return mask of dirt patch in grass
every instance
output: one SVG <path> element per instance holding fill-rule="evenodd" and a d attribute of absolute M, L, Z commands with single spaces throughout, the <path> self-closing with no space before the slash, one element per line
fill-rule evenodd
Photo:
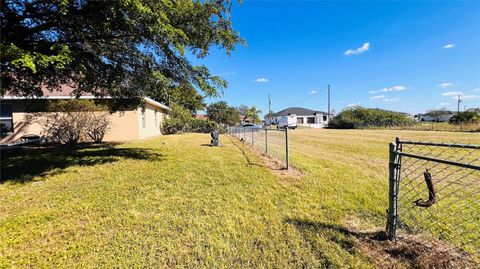
<path fill-rule="evenodd" d="M 388 240 L 384 231 L 377 228 L 369 229 L 365 230 L 363 226 L 360 230 L 357 221 L 347 221 L 347 226 L 353 228 L 339 229 L 342 233 L 350 235 L 354 237 L 354 245 L 360 252 L 365 255 L 376 265 L 383 268 L 476 268 L 479 264 L 470 256 L 466 253 L 446 243 L 435 239 L 422 236 L 412 235 L 397 235 L 397 240 Z"/>
<path fill-rule="evenodd" d="M 262 163 L 263 167 L 264 166 L 275 174 L 282 180 L 295 180 L 301 178 L 303 175 L 301 171 L 291 166 L 287 170 L 284 163 L 279 160 L 266 155 L 238 140 L 229 136 L 227 136 L 232 143 L 240 150 L 247 159 L 250 164 L 251 162 L 250 158 L 246 155 L 246 151 L 258 158 Z"/>
<path fill-rule="evenodd" d="M 343 248 L 351 253 L 356 253 L 366 257 L 371 263 L 380 268 L 478 268 L 478 261 L 473 260 L 472 256 L 445 243 L 440 241 L 418 236 L 397 236 L 397 240 L 388 240 L 384 231 L 378 228 L 365 230 L 363 226 L 361 229 L 352 228 L 348 220 L 346 227 L 334 224 L 321 222 L 314 222 L 302 219 L 287 219 L 285 222 L 293 225 L 303 234 L 307 235 L 311 233 L 331 236 L 330 240 L 337 242 Z M 314 251 L 323 251 L 314 249 Z"/>
<path fill-rule="evenodd" d="M 475 268 L 475 263 L 469 255 L 446 244 L 446 243 L 418 236 L 398 237 L 396 241 L 387 240 L 384 231 L 359 234 L 355 244 L 359 250 L 370 258 L 372 262 L 381 267 L 392 268 L 397 268 L 401 267 L 410 268 Z"/>

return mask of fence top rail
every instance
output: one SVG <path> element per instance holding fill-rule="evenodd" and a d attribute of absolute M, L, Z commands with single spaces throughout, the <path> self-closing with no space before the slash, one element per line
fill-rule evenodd
<path fill-rule="evenodd" d="M 457 148 L 476 149 L 480 149 L 480 145 L 470 144 L 462 144 L 448 143 L 428 142 L 415 141 L 401 140 L 397 139 L 397 143 L 402 144 L 421 145 L 430 146 L 449 147 Z"/>
<path fill-rule="evenodd" d="M 259 128 L 243 127 L 229 127 L 235 129 L 240 129 L 244 130 L 242 129 L 251 130 L 256 130 L 260 131 L 258 130 L 274 131 L 285 132 L 285 129 L 278 129 L 262 128 L 261 129 Z"/>
<path fill-rule="evenodd" d="M 459 167 L 472 169 L 475 170 L 480 170 L 480 166 L 475 165 L 470 163 L 463 163 L 447 160 L 440 159 L 436 158 L 411 154 L 403 152 L 398 152 L 397 150 L 396 154 L 407 157 L 419 159 L 429 161 L 455 166 Z"/>

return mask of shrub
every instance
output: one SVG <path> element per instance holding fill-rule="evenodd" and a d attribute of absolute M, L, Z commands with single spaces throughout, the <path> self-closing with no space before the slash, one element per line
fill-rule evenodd
<path fill-rule="evenodd" d="M 164 121 L 163 126 L 163 131 L 167 134 L 180 133 L 187 132 L 190 128 L 192 117 L 188 110 L 178 105 L 172 104 L 171 107 L 170 116 Z"/>
<path fill-rule="evenodd" d="M 100 143 L 103 139 L 106 133 L 110 128 L 110 122 L 108 116 L 108 112 L 99 112 L 97 111 L 96 113 L 92 113 L 92 120 L 90 125 L 87 129 L 87 135 L 96 143 Z"/>
<path fill-rule="evenodd" d="M 202 120 L 194 118 L 192 116 L 188 110 L 180 106 L 176 105 L 172 105 L 171 110 L 170 117 L 164 121 L 163 127 L 163 131 L 167 134 L 190 132 L 208 133 L 218 128 L 218 124 L 210 120 Z"/>
<path fill-rule="evenodd" d="M 474 123 L 478 121 L 480 121 L 480 116 L 477 112 L 473 111 L 464 111 L 455 114 L 449 119 L 449 123 L 454 124 L 470 123 Z"/>
<path fill-rule="evenodd" d="M 218 124 L 217 123 L 210 120 L 203 120 L 192 118 L 191 126 L 191 130 L 192 132 L 205 133 L 209 133 L 215 130 L 218 130 L 219 128 Z"/>
<path fill-rule="evenodd" d="M 383 110 L 379 109 L 375 109 L 365 108 L 358 106 L 345 109 L 330 120 L 328 125 L 330 128 L 345 129 L 356 129 L 374 127 L 384 127 L 404 125 L 408 125 L 414 122 L 404 114 L 402 113 Z"/>

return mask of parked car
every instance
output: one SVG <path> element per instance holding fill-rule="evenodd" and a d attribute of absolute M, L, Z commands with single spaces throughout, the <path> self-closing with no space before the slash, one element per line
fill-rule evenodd
<path fill-rule="evenodd" d="M 281 129 L 286 128 L 295 129 L 297 126 L 297 118 L 295 114 L 290 114 L 292 115 L 284 116 L 283 116 L 278 120 L 277 129 Z"/>
<path fill-rule="evenodd" d="M 246 123 L 241 125 L 243 126 L 241 127 L 252 129 L 262 129 L 264 128 L 260 125 L 258 125 L 250 123 Z"/>

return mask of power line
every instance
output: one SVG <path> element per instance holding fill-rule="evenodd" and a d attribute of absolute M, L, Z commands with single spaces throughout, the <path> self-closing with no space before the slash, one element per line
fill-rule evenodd
<path fill-rule="evenodd" d="M 294 105 L 308 100 L 316 96 L 316 92 L 315 94 L 311 94 L 307 97 L 291 103 L 282 104 L 278 104 L 278 105 L 276 104 L 272 106 L 274 107 L 282 107 Z"/>

